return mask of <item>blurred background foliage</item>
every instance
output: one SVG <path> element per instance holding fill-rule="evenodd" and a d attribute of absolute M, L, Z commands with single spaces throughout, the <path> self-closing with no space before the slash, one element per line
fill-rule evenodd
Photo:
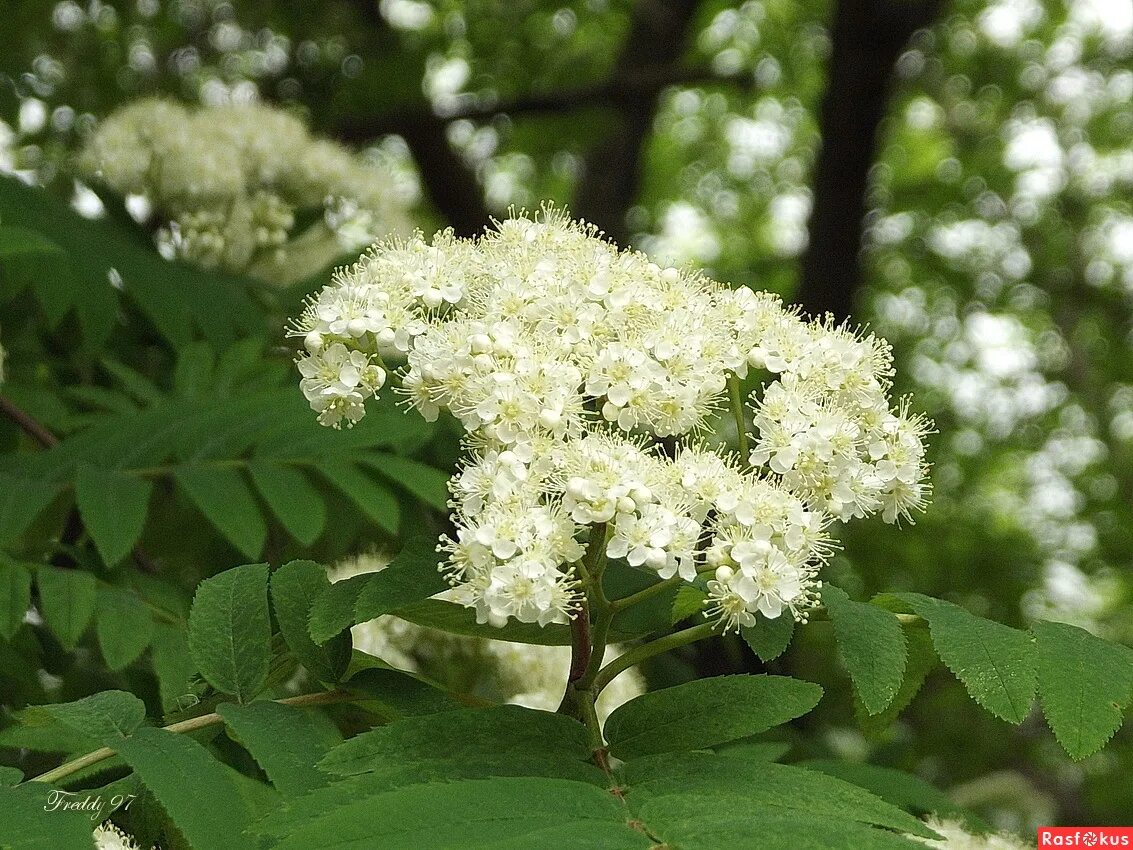
<path fill-rule="evenodd" d="M 935 504 L 914 527 L 896 530 L 876 522 L 852 524 L 829 578 L 861 599 L 882 590 L 914 590 L 951 599 L 980 614 L 1019 626 L 1039 616 L 1076 623 L 1118 642 L 1133 643 L 1133 311 L 1133 2 L 1129 0 L 506 0 L 325 0 L 305 3 L 148 0 L 80 3 L 23 0 L 5 7 L 0 44 L 0 169 L 45 186 L 89 215 L 102 207 L 73 176 L 68 158 L 100 119 L 124 101 L 157 92 L 204 104 L 264 100 L 293 107 L 321 134 L 370 150 L 391 168 L 395 187 L 425 231 L 444 225 L 470 235 L 510 208 L 553 199 L 625 243 L 731 282 L 747 284 L 876 329 L 895 346 L 899 388 L 934 419 Z M 741 668 L 788 670 L 827 685 L 828 698 L 800 729 L 800 755 L 834 754 L 915 770 L 1001 826 L 1025 830 L 1040 822 L 1121 823 L 1133 816 L 1133 730 L 1127 725 L 1104 752 L 1069 764 L 1036 714 L 1016 730 L 980 711 L 944 669 L 934 671 L 908 712 L 888 729 L 860 729 L 824 623 L 802 629 L 789 655 L 764 666 L 737 643 L 725 642 L 654 666 L 656 682 Z M 3 328 L 12 384 L 114 386 L 115 375 L 67 349 L 66 323 L 45 343 L 30 315 Z M 172 374 L 184 347 L 118 329 L 110 342 L 114 356 L 150 377 Z M 157 556 L 183 572 L 186 593 L 201 576 L 242 561 L 232 546 L 216 541 Z M 364 512 L 319 542 L 314 555 L 331 559 L 368 541 Z M 410 438 L 405 450 L 445 470 L 453 463 L 451 433 Z M 247 292 L 270 316 L 281 317 L 323 277 L 281 293 Z M 61 434 L 82 428 L 81 407 L 50 410 L 39 408 Z M 265 348 L 286 364 L 279 324 L 263 329 Z M 175 528 L 180 510 L 174 500 L 157 508 L 157 523 Z M 389 527 L 375 539 L 392 546 Z"/>

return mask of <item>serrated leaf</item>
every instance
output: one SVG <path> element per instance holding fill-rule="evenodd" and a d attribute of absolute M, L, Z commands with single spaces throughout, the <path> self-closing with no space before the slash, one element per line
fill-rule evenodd
<path fill-rule="evenodd" d="M 200 744 L 188 736 L 150 727 L 143 727 L 115 746 L 116 751 L 152 793 L 193 850 L 238 850 L 248 846 L 248 840 L 243 834 L 248 824 L 248 812 L 232 773 Z"/>
<path fill-rule="evenodd" d="M 142 725 L 146 714 L 145 705 L 139 698 L 130 693 L 118 690 L 110 690 L 97 693 L 74 702 L 42 705 L 42 710 L 74 729 L 111 747 Z"/>
<path fill-rule="evenodd" d="M 248 468 L 256 488 L 287 531 L 303 545 L 310 546 L 320 537 L 325 527 L 327 511 L 323 497 L 300 470 L 270 461 L 254 459 L 249 463 Z"/>
<path fill-rule="evenodd" d="M 865 789 L 876 796 L 917 816 L 935 814 L 964 821 L 972 828 L 986 828 L 984 824 L 964 809 L 956 804 L 943 792 L 917 776 L 900 770 L 863 763 L 828 759 L 814 759 L 796 763 L 797 767 L 815 770 Z"/>
<path fill-rule="evenodd" d="M 384 486 L 380 484 L 351 464 L 345 461 L 321 461 L 317 469 L 328 481 L 359 507 L 368 518 L 390 533 L 397 535 L 400 523 L 400 509 L 396 497 Z"/>
<path fill-rule="evenodd" d="M 23 623 L 30 604 L 31 574 L 29 570 L 13 561 L 0 552 L 0 638 L 9 642 Z"/>
<path fill-rule="evenodd" d="M 44 566 L 37 569 L 36 583 L 39 593 L 41 611 L 47 625 L 67 649 L 73 648 L 86 630 L 95 610 L 97 595 L 97 582 L 94 576 L 85 572 Z"/>
<path fill-rule="evenodd" d="M 320 643 L 352 625 L 368 621 L 426 599 L 449 588 L 438 568 L 439 561 L 435 542 L 428 538 L 418 538 L 409 542 L 383 570 L 350 577 L 327 588 L 315 599 L 310 616 L 310 634 L 315 643 Z"/>
<path fill-rule="evenodd" d="M 320 646 L 312 640 L 309 628 L 311 607 L 317 597 L 331 588 L 324 567 L 310 561 L 292 561 L 273 573 L 271 577 L 271 598 L 280 630 L 288 646 L 297 659 L 315 678 L 325 682 L 336 682 L 346 669 L 350 659 L 351 641 L 349 632 L 344 629 Z"/>
<path fill-rule="evenodd" d="M 611 714 L 605 723 L 605 735 L 613 755 L 623 759 L 658 753 L 704 748 L 760 733 L 809 712 L 820 700 L 824 690 L 816 684 L 786 677 L 737 675 L 702 679 L 642 695 L 622 705 Z"/>
<path fill-rule="evenodd" d="M 903 681 L 907 657 L 905 639 L 900 622 L 894 614 L 878 606 L 851 600 L 845 592 L 831 584 L 822 587 L 822 600 L 832 621 L 840 660 L 854 684 L 857 694 L 868 713 L 872 715 L 879 714 L 893 701 Z"/>
<path fill-rule="evenodd" d="M 671 608 L 671 624 L 676 624 L 702 611 L 708 597 L 706 593 L 697 586 L 689 584 L 683 584 L 678 589 Z"/>
<path fill-rule="evenodd" d="M 50 787 L 39 783 L 27 783 L 12 788 L 5 788 L 0 795 L 0 845 L 7 850 L 44 850 L 48 848 L 63 848 L 79 850 L 95 850 L 89 813 L 81 811 L 44 811 Z"/>
<path fill-rule="evenodd" d="M 226 703 L 219 705 L 217 711 L 233 734 L 234 738 L 251 753 L 276 789 L 287 798 L 327 785 L 331 777 L 314 766 L 340 739 L 333 725 L 322 715 L 270 700 L 261 700 L 242 706 Z"/>
<path fill-rule="evenodd" d="M 590 753 L 585 730 L 579 722 L 560 714 L 508 705 L 489 708 L 467 709 L 407 718 L 360 734 L 335 748 L 318 764 L 322 770 L 341 776 L 368 774 L 402 784 L 458 776 L 517 775 L 563 775 L 601 778 L 601 772 L 588 763 Z"/>
<path fill-rule="evenodd" d="M 1029 712 L 1036 688 L 1035 660 L 1029 634 L 1010 627 L 978 617 L 951 603 L 918 594 L 904 593 L 891 597 L 899 600 L 928 622 L 933 644 L 940 658 L 964 685 L 975 701 L 999 718 L 1016 725 L 1021 724 Z"/>
<path fill-rule="evenodd" d="M 316 811 L 293 825 L 277 850 L 298 850 L 325 845 L 326 836 L 334 836 L 336 850 L 369 850 L 376 847 L 418 847 L 433 850 L 498 850 L 543 847 L 568 847 L 592 850 L 647 850 L 652 844 L 647 837 L 626 824 L 625 812 L 619 800 L 604 789 L 585 783 L 553 778 L 530 777 L 498 778 L 416 785 L 365 796 L 328 811 Z M 272 827 L 271 818 L 262 826 Z"/>
<path fill-rule="evenodd" d="M 83 463 L 79 465 L 75 482 L 77 503 L 84 525 L 91 535 L 105 564 L 113 566 L 129 553 L 143 531 L 152 487 L 151 481 L 111 469 L 104 469 Z"/>
<path fill-rule="evenodd" d="M 197 671 L 190 653 L 187 637 L 183 628 L 164 623 L 155 623 L 151 640 L 151 658 L 158 685 L 163 710 L 168 711 L 186 708 L 196 700 L 190 689 L 190 681 Z"/>
<path fill-rule="evenodd" d="M 363 457 L 363 462 L 382 476 L 405 489 L 426 504 L 444 513 L 448 512 L 448 474 L 418 461 L 405 457 L 383 453 Z"/>
<path fill-rule="evenodd" d="M 259 507 L 250 488 L 238 470 L 226 467 L 197 466 L 179 468 L 174 475 L 178 483 L 196 506 L 224 537 L 249 559 L 258 557 L 266 540 L 267 528 Z"/>
<path fill-rule="evenodd" d="M 265 563 L 238 567 L 223 572 L 201 583 L 196 592 L 189 618 L 189 644 L 193 660 L 204 679 L 219 691 L 236 696 L 244 704 L 262 690 L 267 679 L 271 658 L 271 628 L 268 604 L 268 568 Z"/>
<path fill-rule="evenodd" d="M 59 491 L 54 483 L 0 473 L 0 545 L 9 543 L 25 531 L 28 527 L 51 502 Z"/>
<path fill-rule="evenodd" d="M 381 666 L 373 666 L 360 670 L 340 685 L 341 689 L 357 694 L 372 709 L 387 721 L 392 721 L 410 717 L 463 709 L 468 707 L 458 702 L 446 692 L 427 682 L 422 678 L 403 671 Z M 372 663 L 380 663 L 378 659 L 372 659 Z"/>
<path fill-rule="evenodd" d="M 1122 724 L 1124 710 L 1133 698 L 1133 659 L 1120 648 L 1072 624 L 1041 621 L 1032 626 L 1031 631 L 1036 640 L 1036 659 L 1040 702 L 1048 722 L 1057 739 L 1072 759 L 1080 760 L 1100 750 Z"/>
<path fill-rule="evenodd" d="M 854 710 L 857 721 L 866 737 L 878 738 L 890 727 L 900 713 L 908 706 L 919 691 L 929 673 L 936 665 L 938 660 L 927 627 L 923 625 L 903 625 L 902 629 L 906 644 L 907 660 L 902 682 L 896 694 L 885 709 L 876 715 L 870 715 L 855 691 L 854 696 Z"/>
<path fill-rule="evenodd" d="M 487 623 L 477 623 L 474 610 L 458 604 L 436 599 L 427 599 L 401 607 L 396 613 L 400 617 L 415 624 L 454 634 L 535 645 L 569 646 L 571 642 L 570 628 L 563 624 L 550 624 L 544 628 L 536 624 L 512 622 L 501 628 Z M 619 636 L 611 632 L 611 639 L 618 640 Z"/>
<path fill-rule="evenodd" d="M 420 601 L 448 589 L 449 585 L 439 569 L 440 560 L 434 539 L 419 537 L 406 544 L 382 571 L 367 574 L 355 602 L 354 622 L 366 622 L 379 616 L 393 612 L 411 603 Z"/>
<path fill-rule="evenodd" d="M 137 595 L 129 591 L 104 585 L 99 588 L 97 605 L 96 634 L 104 658 L 110 670 L 121 670 L 137 658 L 149 644 L 153 629 L 153 621 L 149 609 Z"/>
<path fill-rule="evenodd" d="M 769 662 L 783 654 L 789 645 L 794 632 L 795 623 L 793 618 L 786 611 L 772 620 L 762 616 L 756 618 L 755 626 L 740 628 L 740 635 L 756 655 L 764 662 Z"/>
<path fill-rule="evenodd" d="M 678 847 L 682 850 L 718 850 L 722 848 L 758 848 L 762 850 L 908 850 L 923 850 L 925 845 L 888 831 L 850 820 L 827 816 L 822 811 L 794 810 L 786 814 L 770 806 L 752 812 L 742 798 L 687 794 L 648 800 L 635 812 L 636 816 L 662 844 L 653 846 Z"/>
<path fill-rule="evenodd" d="M 739 811 L 749 818 L 767 810 L 799 817 L 812 816 L 849 823 L 856 822 L 931 838 L 936 835 L 915 817 L 858 786 L 815 771 L 764 761 L 751 761 L 727 755 L 691 752 L 662 754 L 628 761 L 623 770 L 627 791 L 626 800 L 632 809 L 658 811 L 649 804 L 664 802 L 675 805 L 686 799 L 717 799 L 719 804 L 705 808 L 706 818 L 712 810 Z"/>

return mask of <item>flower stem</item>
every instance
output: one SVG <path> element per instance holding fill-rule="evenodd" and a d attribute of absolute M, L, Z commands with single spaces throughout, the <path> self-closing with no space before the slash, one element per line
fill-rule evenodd
<path fill-rule="evenodd" d="M 684 581 L 678 575 L 668 579 L 657 582 L 639 591 L 628 596 L 613 600 L 609 604 L 611 609 L 616 613 L 640 603 L 671 588 L 677 587 Z"/>
<path fill-rule="evenodd" d="M 34 782 L 54 783 L 85 768 L 98 763 L 115 755 L 115 750 L 109 747 L 102 747 L 28 780 Z M 358 694 L 340 690 L 333 690 L 283 698 L 275 701 L 285 705 L 302 706 L 322 705 L 365 698 Z M 217 713 L 208 713 L 161 727 L 167 731 L 177 733 L 186 733 L 223 722 L 223 718 Z"/>
<path fill-rule="evenodd" d="M 705 623 L 682 630 L 632 648 L 602 668 L 594 681 L 595 690 L 600 691 L 622 672 L 653 656 L 697 641 L 713 635 L 720 625 L 715 622 Z"/>
<path fill-rule="evenodd" d="M 746 468 L 749 464 L 749 454 L 750 454 L 748 437 L 739 377 L 734 374 L 730 374 L 727 380 L 731 410 L 737 429 L 738 446 L 742 463 Z"/>

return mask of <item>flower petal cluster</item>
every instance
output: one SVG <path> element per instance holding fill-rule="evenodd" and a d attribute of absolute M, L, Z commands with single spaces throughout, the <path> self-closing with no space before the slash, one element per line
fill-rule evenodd
<path fill-rule="evenodd" d="M 890 402 L 892 359 L 886 343 L 826 320 L 806 321 L 771 294 L 722 287 L 698 275 L 658 266 L 639 253 L 618 250 L 595 229 L 546 207 L 536 216 L 518 215 L 475 240 L 455 239 L 451 233 L 380 243 L 314 297 L 290 331 L 306 348 L 298 359 L 304 393 L 323 424 L 349 427 L 363 415 L 365 399 L 377 394 L 396 360 L 400 393 L 429 421 L 447 411 L 464 426 L 469 459 L 450 484 L 455 532 L 441 541 L 454 599 L 476 610 L 478 621 L 501 625 L 511 619 L 543 625 L 566 621 L 578 610 L 583 558 L 615 559 L 660 577 L 695 583 L 707 594 L 706 611 L 729 629 L 753 625 L 758 616 L 803 618 L 816 599 L 817 573 L 832 553 L 831 524 L 876 513 L 893 523 L 922 507 L 927 496 L 924 438 L 929 423 Z M 753 398 L 754 447 L 742 458 L 705 449 L 696 441 L 730 387 L 746 377 L 765 381 Z"/>
<path fill-rule="evenodd" d="M 123 106 L 102 122 L 87 142 L 78 162 L 82 173 L 124 197 L 140 196 L 159 220 L 158 242 L 165 250 L 204 267 L 291 280 L 324 267 L 342 254 L 356 251 L 393 230 L 400 230 L 403 216 L 391 191 L 386 171 L 334 142 L 313 139 L 302 122 L 284 110 L 259 104 L 231 104 L 190 109 L 167 99 L 143 99 Z M 300 234 L 296 232 L 297 212 L 320 211 L 320 219 Z"/>

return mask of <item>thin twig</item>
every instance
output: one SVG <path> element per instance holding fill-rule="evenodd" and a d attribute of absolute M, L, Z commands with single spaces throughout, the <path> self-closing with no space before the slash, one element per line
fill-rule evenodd
<path fill-rule="evenodd" d="M 32 778 L 31 782 L 53 783 L 85 768 L 114 756 L 117 752 L 109 747 L 103 747 L 65 763 L 51 770 Z M 348 691 L 334 690 L 300 695 L 279 699 L 274 701 L 285 705 L 302 706 L 321 705 L 360 699 L 365 697 Z M 167 725 L 161 728 L 172 733 L 186 733 L 223 722 L 223 718 L 217 713 L 209 713 Z"/>

